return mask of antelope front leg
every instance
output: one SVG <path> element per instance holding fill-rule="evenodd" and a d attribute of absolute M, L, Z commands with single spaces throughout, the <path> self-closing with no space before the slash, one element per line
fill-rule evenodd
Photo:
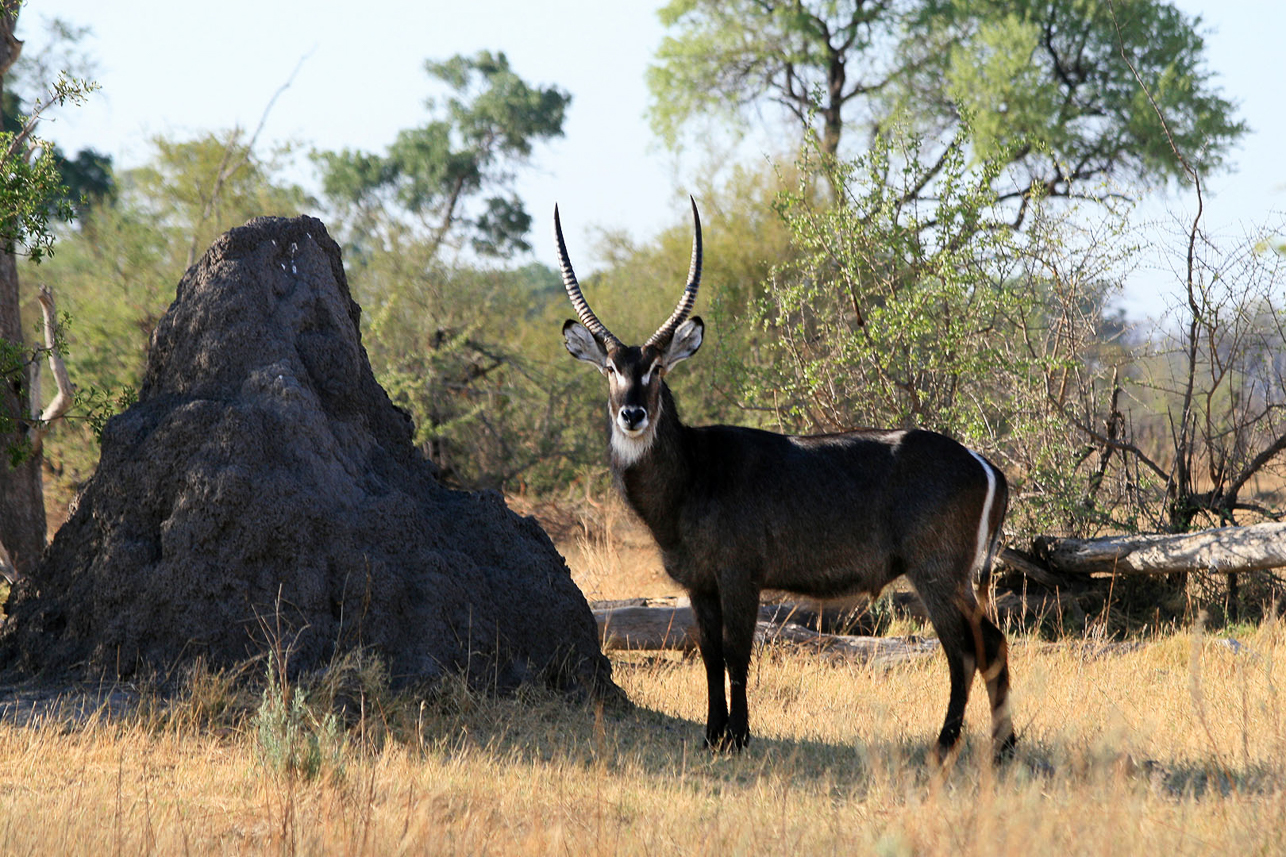
<path fill-rule="evenodd" d="M 758 617 L 759 589 L 743 577 L 725 575 L 720 591 L 723 619 L 723 648 L 729 680 L 730 694 L 730 711 L 727 729 L 728 739 L 733 749 L 740 750 L 748 744 L 750 737 L 747 692 L 747 683 L 755 629 Z"/>
<path fill-rule="evenodd" d="M 729 716 L 724 689 L 725 662 L 723 644 L 723 627 L 720 603 L 717 594 L 700 594 L 691 592 L 690 600 L 698 631 L 698 643 L 707 675 L 708 691 L 708 713 L 705 734 L 706 745 L 714 750 L 724 747 Z"/>

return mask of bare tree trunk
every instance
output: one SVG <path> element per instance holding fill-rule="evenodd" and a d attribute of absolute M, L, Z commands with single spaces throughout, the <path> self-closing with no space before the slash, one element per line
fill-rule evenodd
<path fill-rule="evenodd" d="M 14 468 L 8 460 L 0 461 L 0 539 L 4 544 L 18 573 L 28 574 L 39 558 L 45 544 L 46 525 L 41 474 L 41 456 L 37 453 L 28 456 Z M 23 344 L 16 260 L 13 254 L 0 249 L 0 337 L 19 345 Z M 12 445 L 26 443 L 25 429 L 30 413 L 31 399 L 27 371 L 23 368 L 5 381 L 0 397 L 0 407 L 14 418 L 14 430 L 0 437 L 0 445 L 7 449 Z"/>
<path fill-rule="evenodd" d="M 41 460 L 39 455 L 31 455 L 14 468 L 7 460 L 0 460 L 0 538 L 19 574 L 27 574 L 38 560 L 45 544 L 46 523 L 41 478 Z M 0 337 L 20 346 L 24 344 L 16 257 L 10 240 L 0 247 Z M 25 441 L 25 424 L 30 415 L 31 392 L 27 372 L 23 368 L 11 377 L 6 377 L 0 395 L 0 408 L 15 420 L 15 430 L 0 437 L 0 449 Z M 3 93 L 3 76 L 21 52 L 21 44 L 14 37 L 19 5 L 13 0 L 0 0 L 0 97 Z"/>

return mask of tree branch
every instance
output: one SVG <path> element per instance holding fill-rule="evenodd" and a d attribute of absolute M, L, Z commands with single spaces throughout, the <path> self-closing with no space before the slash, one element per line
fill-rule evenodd
<path fill-rule="evenodd" d="M 33 456 L 41 451 L 44 437 L 48 432 L 53 422 L 63 417 L 74 403 L 74 391 L 64 361 L 57 351 L 57 324 L 55 307 L 52 294 L 47 285 L 41 285 L 38 299 L 43 314 L 45 347 L 58 390 L 57 394 L 40 413 L 38 422 L 28 431 Z M 39 390 L 33 390 L 33 396 L 39 396 Z"/>
<path fill-rule="evenodd" d="M 1066 419 L 1092 439 L 1102 445 L 1123 452 L 1128 452 L 1162 479 L 1168 481 L 1171 477 L 1169 473 L 1149 457 L 1134 443 L 1113 438 L 1094 429 L 1069 412 L 1065 405 L 1060 405 L 1052 395 L 1049 401 Z"/>
<path fill-rule="evenodd" d="M 211 216 L 218 201 L 224 184 L 249 161 L 259 136 L 276 101 L 283 92 L 290 87 L 303 64 L 312 55 L 310 50 L 298 62 L 285 82 L 277 89 L 269 100 L 254 131 L 236 163 L 231 163 L 234 152 L 234 146 L 239 134 L 239 129 L 230 135 L 210 194 L 204 206 L 193 233 L 187 256 L 187 267 L 191 267 L 196 262 L 196 256 L 202 241 L 199 230 Z"/>
<path fill-rule="evenodd" d="M 1247 482 L 1272 459 L 1286 449 L 1286 434 L 1282 434 L 1273 443 L 1258 454 L 1246 465 L 1224 492 L 1223 501 L 1229 505 L 1234 505 L 1237 495 Z"/>

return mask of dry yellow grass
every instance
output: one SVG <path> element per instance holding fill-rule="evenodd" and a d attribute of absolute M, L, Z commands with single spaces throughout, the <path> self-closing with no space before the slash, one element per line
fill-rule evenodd
<path fill-rule="evenodd" d="M 699 661 L 672 654 L 615 656 L 616 678 L 638 708 L 602 711 L 533 691 L 495 701 L 450 684 L 433 700 L 371 698 L 339 754 L 313 778 L 279 772 L 263 760 L 252 721 L 219 714 L 229 689 L 216 677 L 198 673 L 189 697 L 165 717 L 148 705 L 138 714 L 73 723 L 54 717 L 29 725 L 0 722 L 0 854 L 263 853 L 294 854 L 1003 854 L 1286 853 L 1286 732 L 1279 689 L 1286 655 L 1286 626 L 1272 622 L 1245 634 L 1237 643 L 1185 633 L 1105 654 L 1088 643 L 1017 640 L 1012 650 L 1015 715 L 1021 738 L 1016 760 L 996 769 L 989 762 L 986 700 L 979 683 L 968 715 L 964 750 L 950 768 L 936 771 L 927 756 L 945 709 L 948 681 L 940 656 L 884 670 L 829 664 L 803 653 L 759 652 L 751 670 L 753 744 L 739 756 L 713 756 L 701 747 L 705 676 Z M 615 499 L 591 504 L 563 528 L 551 527 L 578 583 L 591 600 L 676 593 L 645 534 Z"/>
<path fill-rule="evenodd" d="M 589 601 L 681 595 L 683 589 L 665 574 L 658 551 L 650 534 L 616 492 L 609 492 L 601 500 L 587 496 L 573 503 L 535 505 L 513 497 L 508 498 L 509 505 L 524 514 L 535 514 L 565 559 L 576 583 Z"/>
<path fill-rule="evenodd" d="M 260 761 L 250 724 L 223 732 L 141 716 L 69 727 L 55 720 L 31 726 L 0 725 L 0 852 L 7 854 L 205 853 L 722 854 L 1130 854 L 1277 853 L 1286 851 L 1286 741 L 1279 693 L 1286 629 L 1274 623 L 1245 636 L 1238 651 L 1221 640 L 1180 635 L 1122 653 L 1093 657 L 1081 644 L 1022 643 L 1014 647 L 1015 701 L 1022 742 L 1015 762 L 993 769 L 987 758 L 985 694 L 977 694 L 968 716 L 965 751 L 949 770 L 935 771 L 925 757 L 946 704 L 946 665 L 937 658 L 884 671 L 825 664 L 806 655 L 763 652 L 755 663 L 752 686 L 754 742 L 738 756 L 712 756 L 700 747 L 704 679 L 699 661 L 625 655 L 616 661 L 617 679 L 640 707 L 603 713 L 534 692 L 494 701 L 457 688 L 423 705 L 411 698 L 368 706 L 367 722 L 351 727 L 341 758 L 313 779 L 277 773 Z"/>

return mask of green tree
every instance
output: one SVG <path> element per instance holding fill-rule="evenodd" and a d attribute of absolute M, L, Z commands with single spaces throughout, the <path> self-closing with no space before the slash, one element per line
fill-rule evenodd
<path fill-rule="evenodd" d="M 1044 197 L 1086 195 L 1102 198 L 1112 195 L 1110 187 L 1095 187 L 1102 180 L 1171 180 L 1183 176 L 1156 115 L 1120 54 L 1125 51 L 1169 118 L 1181 150 L 1201 153 L 1195 166 L 1204 172 L 1218 166 L 1246 126 L 1233 118 L 1234 105 L 1219 95 L 1205 68 L 1200 23 L 1162 0 L 1018 0 L 810 0 L 673 0 L 659 13 L 670 31 L 648 73 L 653 129 L 672 147 L 690 121 L 703 116 L 736 119 L 743 125 L 769 104 L 782 108 L 793 123 L 817 139 L 821 152 L 836 157 L 849 128 L 867 131 L 860 145 L 890 125 L 907 123 L 939 146 L 925 148 L 925 187 L 930 187 L 967 118 L 976 157 L 990 161 L 1003 151 L 1013 167 L 996 175 L 1006 180 L 998 201 L 1025 199 L 1034 186 Z M 923 196 L 924 187 L 906 189 Z"/>
<path fill-rule="evenodd" d="M 129 401 L 144 373 L 151 332 L 173 299 L 177 283 L 199 253 L 224 231 L 259 215 L 294 216 L 311 204 L 302 189 L 276 178 L 285 152 L 257 153 L 245 131 L 235 129 L 183 140 L 155 137 L 151 157 L 141 167 L 112 174 L 113 195 L 93 201 L 58 238 L 58 253 L 41 264 L 40 275 L 58 284 L 61 304 L 74 320 L 66 334 L 70 376 L 78 391 L 79 413 L 115 408 Z M 60 427 L 45 444 L 60 476 L 60 489 L 68 494 L 93 472 L 98 456 L 95 422 L 81 419 Z"/>
<path fill-rule="evenodd" d="M 556 87 L 532 87 L 511 70 L 505 54 L 482 51 L 473 57 L 455 56 L 445 61 L 425 63 L 428 74 L 446 86 L 451 93 L 443 105 L 428 101 L 432 119 L 421 127 L 402 130 L 383 155 L 348 150 L 316 153 L 326 195 L 347 217 L 356 234 L 377 235 L 392 218 L 419 227 L 434 252 L 445 246 L 457 246 L 466 239 L 480 255 L 500 256 L 530 249 L 525 238 L 532 221 L 510 185 L 514 170 L 529 159 L 534 144 L 560 135 L 570 95 Z"/>
<path fill-rule="evenodd" d="M 427 72 L 449 92 L 443 103 L 429 101 L 430 119 L 425 125 L 401 131 L 383 155 L 360 152 L 316 153 L 326 196 L 340 215 L 350 284 L 366 315 L 365 341 L 375 374 L 392 399 L 415 417 L 417 442 L 439 467 L 443 478 L 460 485 L 520 488 L 527 485 L 546 487 L 582 459 L 583 437 L 568 429 L 584 422 L 567 416 L 585 379 L 558 360 L 558 316 L 543 319 L 564 298 L 558 274 L 543 266 L 507 271 L 456 264 L 459 255 L 445 251 L 469 248 L 481 260 L 526 250 L 531 219 L 512 190 L 512 178 L 539 143 L 561 135 L 569 95 L 554 86 L 532 87 L 513 72 L 504 54 L 483 53 L 426 63 Z"/>
<path fill-rule="evenodd" d="M 94 85 L 61 73 L 44 91 L 16 130 L 0 130 L 0 375 L 4 383 L 0 395 L 0 444 L 6 453 L 0 485 L 0 559 L 7 557 L 19 573 L 25 573 L 36 564 L 45 543 L 45 525 L 40 456 L 30 445 L 31 429 L 39 419 L 29 371 L 43 356 L 41 348 L 29 349 L 24 340 L 17 258 L 24 255 L 37 260 L 47 255 L 54 240 L 49 220 L 71 218 L 71 209 L 52 146 L 35 135 L 40 116 L 50 107 L 82 100 Z M 22 44 L 14 35 L 20 4 L 17 0 L 0 0 L 0 82 L 18 59 Z M 0 83 L 0 105 L 5 103 L 4 85 Z"/>

